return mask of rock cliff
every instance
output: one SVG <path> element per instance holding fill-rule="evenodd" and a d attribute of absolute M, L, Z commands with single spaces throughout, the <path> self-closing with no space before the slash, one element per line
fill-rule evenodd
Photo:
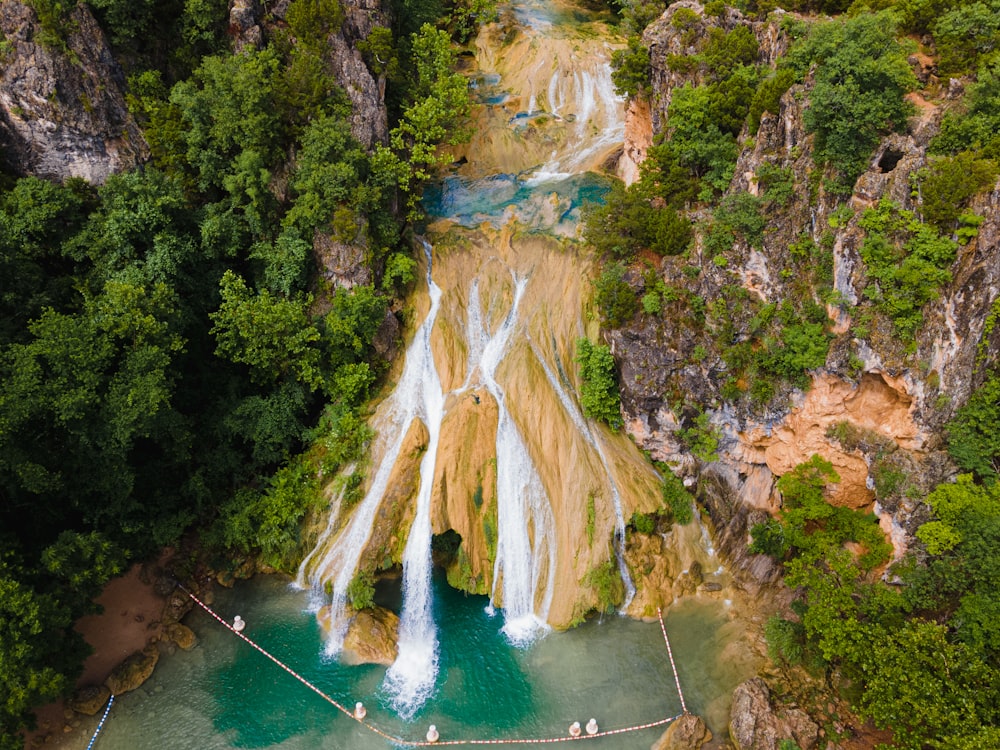
<path fill-rule="evenodd" d="M 609 334 L 620 369 L 623 405 L 630 434 L 656 459 L 669 462 L 699 487 L 699 494 L 720 533 L 719 547 L 757 584 L 774 579 L 773 565 L 745 554 L 748 527 L 781 507 L 774 480 L 815 452 L 832 462 L 842 478 L 831 497 L 837 503 L 876 511 L 898 554 L 904 550 L 908 536 L 925 517 L 906 489 L 926 489 L 955 471 L 942 451 L 941 428 L 977 384 L 977 364 L 996 355 L 996 332 L 980 347 L 989 311 L 1000 293 L 1000 269 L 995 261 L 1000 235 L 1000 187 L 980 196 L 972 209 L 984 218 L 978 237 L 959 250 L 951 281 L 923 311 L 924 321 L 915 342 L 901 341 L 888 324 L 866 313 L 865 268 L 859 252 L 865 233 L 859 224 L 863 211 L 887 197 L 904 210 L 916 209 L 911 176 L 928 163 L 927 148 L 953 98 L 945 91 L 932 102 L 911 93 L 915 113 L 904 132 L 884 138 L 846 201 L 828 193 L 814 172 L 813 139 L 802 123 L 812 81 L 808 78 L 782 95 L 778 112 L 764 113 L 755 138 L 744 128 L 739 138 L 740 153 L 728 193 L 759 193 L 762 168 L 777 167 L 794 179 L 795 193 L 770 218 L 760 248 L 737 238 L 724 263 L 707 256 L 700 232 L 689 258 L 666 258 L 658 268 L 657 278 L 709 303 L 740 293 L 757 302 L 778 304 L 801 292 L 790 249 L 803 240 L 828 249 L 837 304 L 827 305 L 833 339 L 825 366 L 812 372 L 808 390 L 785 387 L 763 405 L 723 392 L 730 371 L 709 325 L 696 325 L 680 304 L 658 316 L 640 314 L 628 325 Z M 698 2 L 683 0 L 671 6 L 643 35 L 652 59 L 652 91 L 648 106 L 630 106 L 621 175 L 635 174 L 653 134 L 662 132 L 673 90 L 688 83 L 698 84 L 700 72 L 672 70 L 667 55 L 693 54 L 707 27 L 748 25 L 759 42 L 759 63 L 769 64 L 786 51 L 789 41 L 777 19 L 752 23 L 730 8 L 720 17 L 708 17 Z M 704 405 L 720 438 L 717 461 L 709 465 L 693 457 L 681 438 L 683 429 L 692 425 L 692 404 Z M 730 305 L 731 340 L 743 338 L 753 323 L 751 314 Z M 879 485 L 880 473 L 892 470 L 908 478 L 900 488 Z M 627 279 L 641 295 L 651 279 L 634 271 Z M 682 8 L 686 25 L 672 22 Z"/>
<path fill-rule="evenodd" d="M 33 8 L 16 0 L 0 1 L 0 60 L 0 155 L 6 168 L 18 175 L 34 175 L 56 179 L 78 177 L 101 184 L 110 174 L 128 170 L 147 159 L 148 147 L 124 100 L 124 75 L 112 55 L 104 35 L 85 4 L 74 5 L 69 12 L 70 24 L 64 40 L 43 29 Z"/>

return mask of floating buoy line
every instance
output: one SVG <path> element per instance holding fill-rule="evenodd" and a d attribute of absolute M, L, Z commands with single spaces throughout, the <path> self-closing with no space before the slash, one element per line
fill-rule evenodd
<path fill-rule="evenodd" d="M 371 732 L 398 746 L 413 747 L 430 747 L 468 745 L 536 745 L 582 740 L 590 740 L 644 730 L 667 725 L 688 713 L 684 700 L 661 610 L 657 608 L 657 612 L 682 707 L 682 713 L 647 723 L 600 731 L 596 719 L 590 718 L 583 733 L 579 722 L 574 722 L 569 729 L 569 735 L 545 738 L 482 739 L 462 739 L 442 740 L 435 725 L 430 725 L 425 740 L 412 740 L 394 736 L 366 720 L 367 712 L 363 703 L 357 702 L 352 710 L 343 705 L 285 664 L 243 633 L 247 623 L 237 615 L 232 624 L 228 622 L 182 585 L 178 583 L 178 588 L 185 592 L 192 600 L 221 625 L 330 704 L 339 711 Z M 113 699 L 113 695 L 105 712 L 105 719 Z M 103 718 L 97 732 L 103 724 Z"/>
<path fill-rule="evenodd" d="M 94 744 L 104 725 L 114 701 L 114 693 L 109 698 L 105 709 L 101 719 L 87 747 L 87 750 L 92 750 Z"/>

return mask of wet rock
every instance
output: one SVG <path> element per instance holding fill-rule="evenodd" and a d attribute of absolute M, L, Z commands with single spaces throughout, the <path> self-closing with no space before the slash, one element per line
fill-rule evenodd
<path fill-rule="evenodd" d="M 175 623 L 165 627 L 165 633 L 167 637 L 183 650 L 191 650 L 197 645 L 198 639 L 194 632 L 186 626 L 180 623 Z"/>
<path fill-rule="evenodd" d="M 87 715 L 94 715 L 102 709 L 107 702 L 111 694 L 110 689 L 105 685 L 87 686 L 78 689 L 68 701 L 67 704 L 73 711 Z"/>
<path fill-rule="evenodd" d="M 158 647 L 154 645 L 132 654 L 114 669 L 105 682 L 111 693 L 117 695 L 134 690 L 143 684 L 152 674 L 159 658 L 159 652 Z"/>
<path fill-rule="evenodd" d="M 712 739 L 712 734 L 701 717 L 691 714 L 685 714 L 671 724 L 661 737 L 651 746 L 651 750 L 699 750 Z"/>
<path fill-rule="evenodd" d="M 343 656 L 345 662 L 351 664 L 378 664 L 389 666 L 394 662 L 398 654 L 397 646 L 399 619 L 396 614 L 379 606 L 359 611 L 351 621 L 344 641 Z"/>

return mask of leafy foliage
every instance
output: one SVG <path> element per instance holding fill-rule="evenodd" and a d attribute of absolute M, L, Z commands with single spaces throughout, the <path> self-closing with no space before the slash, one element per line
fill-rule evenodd
<path fill-rule="evenodd" d="M 993 373 L 971 396 L 966 404 L 958 410 L 947 426 L 948 442 L 948 451 L 961 468 L 974 473 L 982 481 L 993 484 L 1000 474 L 1000 439 L 996 427 L 1000 422 L 1000 377 Z"/>
<path fill-rule="evenodd" d="M 595 345 L 587 338 L 579 338 L 577 342 L 577 353 L 576 360 L 580 367 L 581 382 L 580 399 L 584 415 L 590 418 L 605 422 L 615 431 L 623 425 L 620 408 L 620 402 L 616 377 L 614 360 L 609 347 L 605 345 Z"/>
<path fill-rule="evenodd" d="M 638 309 L 638 302 L 637 295 L 625 278 L 626 270 L 619 262 L 605 268 L 598 279 L 594 282 L 595 292 L 595 301 L 605 322 L 612 327 L 618 327 L 629 321 L 636 313 Z"/>
<path fill-rule="evenodd" d="M 874 301 L 879 309 L 891 318 L 897 331 L 907 340 L 911 339 L 922 322 L 922 306 L 938 297 L 938 289 L 951 279 L 950 266 L 956 257 L 957 245 L 952 239 L 939 236 L 933 228 L 916 220 L 911 212 L 901 211 L 889 201 L 883 200 L 876 208 L 866 210 L 858 224 L 868 232 L 859 253 L 865 262 L 867 275 L 874 283 L 865 288 L 865 295 Z"/>
<path fill-rule="evenodd" d="M 916 79 L 907 61 L 904 49 L 895 39 L 895 24 L 893 14 L 884 11 L 880 13 L 863 13 L 851 18 L 814 25 L 807 39 L 790 52 L 790 59 L 802 74 L 813 64 L 815 81 L 804 117 L 805 127 L 816 135 L 815 151 L 817 162 L 830 164 L 838 171 L 845 185 L 851 186 L 866 166 L 871 154 L 882 135 L 904 127 L 912 108 L 903 96 L 916 87 Z"/>

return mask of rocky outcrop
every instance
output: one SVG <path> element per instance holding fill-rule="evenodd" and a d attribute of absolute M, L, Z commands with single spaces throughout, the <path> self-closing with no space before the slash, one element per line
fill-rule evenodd
<path fill-rule="evenodd" d="M 684 714 L 670 725 L 661 737 L 651 746 L 651 750 L 699 750 L 712 739 L 712 734 L 701 717 L 691 714 Z"/>
<path fill-rule="evenodd" d="M 649 101 L 643 98 L 631 100 L 626 111 L 623 150 L 617 162 L 616 169 L 616 174 L 626 185 L 630 185 L 637 181 L 640 175 L 639 168 L 653 142 L 653 127 L 651 107 Z"/>
<path fill-rule="evenodd" d="M 97 714 L 105 705 L 111 695 L 111 690 L 105 685 L 91 686 L 79 688 L 67 702 L 67 707 L 78 713 L 91 716 Z"/>
<path fill-rule="evenodd" d="M 392 612 L 380 607 L 372 607 L 357 612 L 350 622 L 343 644 L 343 661 L 348 664 L 375 664 L 390 666 L 395 660 L 398 654 L 398 639 L 399 617 Z"/>
<path fill-rule="evenodd" d="M 372 75 L 357 47 L 358 42 L 366 40 L 375 27 L 390 27 L 390 14 L 382 0 L 342 0 L 340 5 L 344 13 L 344 20 L 340 28 L 330 36 L 324 57 L 329 70 L 346 94 L 351 104 L 350 124 L 352 136 L 367 149 L 388 141 L 388 122 L 384 99 L 385 79 Z M 283 22 L 289 3 L 285 0 L 281 0 L 268 7 L 271 23 Z M 248 0 L 236 0 L 238 4 Z"/>
<path fill-rule="evenodd" d="M 229 8 L 229 32 L 233 39 L 233 47 L 235 52 L 240 52 L 247 48 L 254 49 L 260 48 L 264 42 L 264 34 L 260 24 L 261 18 L 261 7 L 257 0 L 231 0 Z"/>
<path fill-rule="evenodd" d="M 168 638 L 183 650 L 191 650 L 196 646 L 198 641 L 194 632 L 188 627 L 180 623 L 175 623 L 164 628 L 164 632 L 167 638 Z"/>
<path fill-rule="evenodd" d="M 136 689 L 150 677 L 154 670 L 159 658 L 160 653 L 158 648 L 155 644 L 134 653 L 114 669 L 104 683 L 112 694 L 116 696 Z"/>
<path fill-rule="evenodd" d="M 1000 334 L 985 331 L 989 313 L 1000 295 L 1000 266 L 994 261 L 1000 242 L 1000 187 L 978 197 L 971 209 L 984 218 L 977 238 L 962 248 L 940 300 L 925 307 L 922 331 L 915 342 L 901 341 L 887 321 L 867 314 L 865 265 L 859 254 L 866 232 L 858 225 L 864 211 L 887 198 L 904 210 L 920 210 L 911 176 L 928 164 L 927 147 L 939 128 L 944 107 L 953 105 L 958 90 L 932 103 L 913 93 L 914 116 L 905 132 L 889 135 L 880 143 L 848 200 L 829 194 L 816 178 L 811 137 L 802 120 L 812 83 L 809 77 L 782 95 L 777 112 L 764 112 L 754 139 L 744 130 L 729 192 L 759 194 L 758 174 L 767 166 L 783 169 L 797 187 L 786 203 L 775 210 L 759 248 L 737 238 L 720 268 L 697 241 L 686 259 L 664 259 L 658 273 L 662 282 L 708 301 L 725 299 L 737 287 L 755 301 L 778 304 L 797 295 L 792 247 L 804 241 L 829 250 L 836 303 L 827 306 L 833 340 L 825 366 L 811 374 L 811 388 L 801 391 L 786 385 L 764 406 L 723 394 L 730 372 L 709 324 L 690 321 L 691 310 L 675 302 L 658 316 L 640 314 L 627 326 L 608 334 L 620 371 L 622 401 L 628 430 L 641 447 L 695 485 L 717 532 L 716 545 L 753 586 L 775 580 L 777 573 L 765 559 L 745 554 L 749 528 L 781 509 L 776 479 L 815 453 L 830 461 L 841 478 L 828 495 L 834 503 L 875 511 L 898 556 L 906 549 L 908 536 L 927 515 L 913 498 L 956 471 L 942 452 L 941 428 L 978 383 L 1000 347 Z M 776 17 L 767 22 L 749 21 L 731 8 L 719 16 L 706 16 L 700 2 L 681 0 L 643 32 L 652 63 L 648 120 L 654 136 L 662 132 L 673 91 L 679 86 L 700 83 L 700 67 L 671 66 L 671 55 L 696 54 L 709 26 L 729 30 L 742 23 L 751 29 L 759 42 L 759 63 L 771 63 L 786 51 L 789 41 Z M 717 461 L 708 465 L 692 456 L 680 435 L 696 414 L 687 403 L 705 406 L 720 440 Z M 619 165 L 633 175 L 651 137 L 636 124 Z M 737 306 L 730 311 L 730 342 L 746 338 L 754 316 Z M 836 438 L 839 424 L 866 436 L 867 445 L 848 445 Z M 625 278 L 642 295 L 650 274 L 634 271 Z M 907 477 L 903 488 L 875 481 L 889 471 Z M 636 123 L 648 117 L 634 104 L 629 115 Z"/>
<path fill-rule="evenodd" d="M 4 0 L 0 5 L 0 29 L 4 43 L 0 88 L 0 155 L 8 169 L 19 175 L 34 175 L 61 180 L 76 176 L 95 183 L 103 183 L 110 174 L 128 170 L 147 159 L 149 149 L 124 100 L 124 74 L 112 56 L 105 37 L 85 4 L 75 4 L 69 12 L 64 41 L 43 30 L 32 7 L 16 0 Z"/>
<path fill-rule="evenodd" d="M 775 750 L 782 739 L 791 739 L 802 750 L 811 750 L 817 746 L 819 728 L 801 709 L 775 707 L 772 703 L 769 689 L 762 678 L 756 677 L 741 684 L 734 692 L 729 725 L 730 738 L 738 750 Z"/>

